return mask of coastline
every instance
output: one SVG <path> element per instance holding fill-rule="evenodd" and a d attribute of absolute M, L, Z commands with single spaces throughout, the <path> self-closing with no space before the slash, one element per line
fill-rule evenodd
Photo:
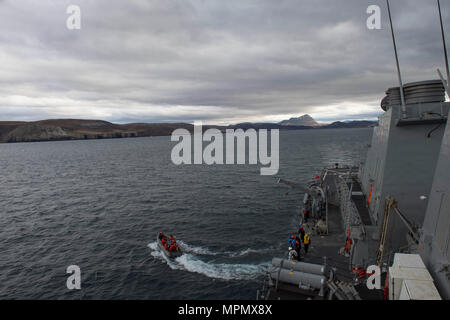
<path fill-rule="evenodd" d="M 51 119 L 31 122 L 15 121 L 0 121 L 0 143 L 30 142 L 51 141 L 103 139 L 159 136 L 170 136 L 175 129 L 182 128 L 193 132 L 194 125 L 186 123 L 139 123 L 117 124 L 101 120 L 59 119 Z M 227 129 L 241 129 L 245 130 L 252 129 L 259 129 L 300 130 L 310 130 L 352 128 L 363 128 L 375 126 L 377 122 L 373 121 L 361 121 L 341 122 L 337 121 L 330 124 L 318 127 L 300 126 L 286 126 L 274 123 L 243 123 L 227 126 L 207 125 L 203 126 L 204 130 L 215 128 L 223 131 Z"/>

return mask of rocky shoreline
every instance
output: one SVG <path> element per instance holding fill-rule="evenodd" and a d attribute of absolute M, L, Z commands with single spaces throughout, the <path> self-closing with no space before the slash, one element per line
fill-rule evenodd
<path fill-rule="evenodd" d="M 0 122 L 0 143 L 50 141 L 71 140 L 103 139 L 154 136 L 159 136 L 170 135 L 172 131 L 178 128 L 185 128 L 192 131 L 192 125 L 180 123 L 176 124 L 148 124 L 144 123 L 124 124 L 114 124 L 106 121 L 92 120 L 59 119 L 55 120 L 47 120 L 32 122 Z"/>
<path fill-rule="evenodd" d="M 184 128 L 191 132 L 193 131 L 193 125 L 185 123 L 144 123 L 116 124 L 100 120 L 57 119 L 56 119 L 31 122 L 5 121 L 0 121 L 0 143 L 28 142 L 49 141 L 74 140 L 102 139 L 157 136 L 168 136 L 175 130 L 179 128 Z M 323 125 L 319 127 L 299 126 L 285 126 L 273 123 L 244 123 L 227 126 L 203 126 L 204 130 L 211 128 L 216 128 L 220 130 L 231 129 L 269 129 L 292 130 L 299 130 L 310 129 L 317 130 L 329 128 L 362 128 L 376 125 L 375 121 L 353 121 L 351 122 L 335 122 L 329 125 Z"/>

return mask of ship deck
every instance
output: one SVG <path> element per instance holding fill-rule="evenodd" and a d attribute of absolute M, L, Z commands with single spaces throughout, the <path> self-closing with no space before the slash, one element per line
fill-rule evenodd
<path fill-rule="evenodd" d="M 352 272 L 349 258 L 340 253 L 341 249 L 345 246 L 346 238 L 346 234 L 343 226 L 341 213 L 338 203 L 336 185 L 335 180 L 338 173 L 344 173 L 347 169 L 339 169 L 337 170 L 329 171 L 324 180 L 324 185 L 329 186 L 328 207 L 328 235 L 315 235 L 310 233 L 311 239 L 310 247 L 307 254 L 302 257 L 302 261 L 317 264 L 325 264 L 336 268 L 335 276 L 340 282 L 349 283 L 353 281 L 354 275 Z M 318 297 L 317 294 L 312 294 L 299 289 L 293 285 L 284 284 L 279 286 L 278 289 L 270 288 L 266 298 L 269 300 L 290 300 L 321 299 L 328 299 L 328 294 L 323 297 Z M 383 299 L 383 292 L 379 290 L 368 290 L 364 284 L 354 286 L 362 299 L 374 300 Z M 365 198 L 363 194 L 356 199 L 353 199 L 361 215 L 363 223 L 367 225 L 371 224 L 370 217 L 364 202 Z M 361 187 L 358 181 L 354 180 L 353 191 L 361 191 Z M 303 224 L 307 233 L 312 229 L 312 223 Z M 301 223 L 302 217 L 297 217 Z M 368 214 L 363 213 L 365 208 Z"/>
<path fill-rule="evenodd" d="M 311 235 L 311 241 L 310 250 L 303 260 L 310 263 L 323 264 L 324 262 L 324 257 L 326 257 L 326 264 L 336 268 L 337 271 L 336 276 L 342 281 L 351 281 L 352 279 L 351 268 L 349 262 L 349 258 L 341 254 L 340 253 L 340 249 L 344 247 L 346 240 L 345 231 L 342 222 L 342 218 L 336 196 L 337 193 L 335 184 L 336 174 L 332 173 L 328 173 L 324 181 L 324 185 L 329 187 L 328 218 L 328 235 L 323 236 L 317 235 Z M 309 224 L 306 228 L 311 229 L 311 225 Z"/>

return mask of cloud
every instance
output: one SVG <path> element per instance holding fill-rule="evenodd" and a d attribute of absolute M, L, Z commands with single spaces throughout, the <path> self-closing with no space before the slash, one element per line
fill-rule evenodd
<path fill-rule="evenodd" d="M 397 85 L 389 28 L 384 1 L 341 0 L 301 1 L 296 0 L 266 1 L 173 0 L 133 1 L 77 1 L 82 13 L 82 30 L 73 31 L 66 28 L 66 9 L 71 1 L 0 1 L 0 62 L 0 120 L 33 120 L 45 118 L 98 118 L 119 122 L 146 121 L 150 122 L 202 120 L 213 123 L 229 123 L 245 121 L 276 121 L 289 117 L 308 113 L 323 121 L 376 117 L 380 110 L 378 106 L 386 88 Z M 434 3 L 402 0 L 391 4 L 397 35 L 400 60 L 405 82 L 436 78 L 436 67 L 444 69 L 437 9 Z M 366 7 L 378 3 L 382 9 L 382 30 L 367 30 L 366 25 Z M 446 7 L 448 3 L 442 3 L 445 26 L 450 25 Z"/>

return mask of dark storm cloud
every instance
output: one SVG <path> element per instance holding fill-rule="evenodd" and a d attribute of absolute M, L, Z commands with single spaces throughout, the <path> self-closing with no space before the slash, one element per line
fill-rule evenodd
<path fill-rule="evenodd" d="M 100 118 L 119 122 L 146 121 L 188 121 L 196 119 L 215 122 L 274 121 L 290 116 L 308 113 L 321 120 L 374 118 L 380 111 L 378 104 L 387 88 L 397 84 L 385 1 L 340 0 L 302 1 L 204 1 L 200 0 L 116 1 L 12 1 L 0 1 L 0 58 L 2 62 L 0 73 L 0 119 L 28 120 L 55 117 Z M 391 1 L 402 70 L 406 82 L 436 77 L 436 67 L 443 69 L 442 49 L 436 5 L 434 1 Z M 82 15 L 82 30 L 74 31 L 66 29 L 66 7 L 71 4 L 80 5 Z M 382 30 L 367 30 L 366 25 L 366 8 L 372 4 L 380 5 L 382 12 Z M 443 2 L 444 23 L 449 29 L 448 4 Z"/>

